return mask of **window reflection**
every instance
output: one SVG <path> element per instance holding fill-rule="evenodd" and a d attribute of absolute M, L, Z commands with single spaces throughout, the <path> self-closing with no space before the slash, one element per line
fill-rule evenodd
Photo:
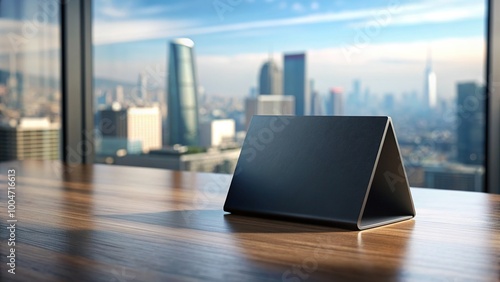
<path fill-rule="evenodd" d="M 0 161 L 20 159 L 59 159 L 60 117 L 60 51 L 59 4 L 55 1 L 1 0 L 0 5 L 0 30 L 3 38 L 0 43 Z"/>

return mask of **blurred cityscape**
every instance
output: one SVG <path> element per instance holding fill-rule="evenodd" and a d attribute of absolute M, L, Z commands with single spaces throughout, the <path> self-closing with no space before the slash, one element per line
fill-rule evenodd
<path fill-rule="evenodd" d="M 101 163 L 152 167 L 182 170 L 233 173 L 245 136 L 251 115 L 387 115 L 392 117 L 411 186 L 482 191 L 484 171 L 485 85 L 473 80 L 455 81 L 455 93 L 437 93 L 439 78 L 433 70 L 431 50 L 422 65 L 421 76 L 414 78 L 422 81 L 420 91 L 376 93 L 370 90 L 370 85 L 355 77 L 347 90 L 334 84 L 326 89 L 316 87 L 315 78 L 310 76 L 307 51 L 270 55 L 254 73 L 256 85 L 248 85 L 248 92 L 229 97 L 206 92 L 198 77 L 194 41 L 187 38 L 169 39 L 166 50 L 165 74 L 159 84 L 157 74 L 147 71 L 137 71 L 137 81 L 121 81 L 98 77 L 94 78 L 95 151 L 96 161 Z M 2 57 L 8 61 L 8 69 L 0 69 L 0 161 L 19 159 L 60 159 L 60 105 L 61 101 L 59 71 L 50 61 L 59 58 L 55 55 L 36 57 L 36 66 L 53 75 L 39 76 L 23 71 L 33 66 L 32 55 L 21 49 Z M 56 39 L 38 35 L 36 44 L 41 46 Z"/>

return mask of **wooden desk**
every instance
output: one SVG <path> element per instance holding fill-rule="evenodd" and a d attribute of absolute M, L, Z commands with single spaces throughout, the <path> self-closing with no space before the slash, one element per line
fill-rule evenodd
<path fill-rule="evenodd" d="M 181 172 L 154 169 L 100 165 L 67 167 L 65 173 L 59 162 L 0 162 L 1 260 L 1 281 L 296 281 L 343 281 L 347 280 L 388 281 L 500 281 L 500 195 L 412 188 L 418 216 L 413 220 L 361 232 L 310 225 L 227 215 L 221 210 L 230 180 L 229 175 Z M 7 217 L 7 169 L 16 169 L 16 275 L 8 274 L 6 264 L 8 254 L 6 225 Z"/>

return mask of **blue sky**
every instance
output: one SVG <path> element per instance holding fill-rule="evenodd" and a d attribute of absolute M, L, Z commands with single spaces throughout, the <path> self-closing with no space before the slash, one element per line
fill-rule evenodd
<path fill-rule="evenodd" d="M 179 37 L 189 37 L 194 41 L 200 82 L 209 93 L 225 95 L 246 95 L 249 87 L 255 86 L 259 67 L 271 51 L 279 64 L 283 52 L 307 51 L 308 56 L 308 72 L 316 81 L 320 92 L 331 86 L 349 87 L 350 81 L 358 77 L 377 92 L 419 91 L 421 77 L 428 48 L 432 49 L 434 63 L 438 77 L 438 87 L 445 97 L 452 95 L 454 81 L 468 79 L 480 79 L 484 65 L 485 1 L 465 0 L 334 1 L 320 0 L 305 1 L 261 0 L 172 0 L 166 1 L 94 0 L 94 21 L 95 67 L 97 75 L 127 81 L 136 81 L 138 73 L 148 67 L 165 69 L 168 39 Z M 403 68 L 406 79 L 390 87 L 367 68 L 384 68 L 388 76 L 401 75 L 397 68 Z M 347 73 L 338 72 L 339 68 L 345 69 Z M 440 77 L 444 84 L 439 86 Z"/>

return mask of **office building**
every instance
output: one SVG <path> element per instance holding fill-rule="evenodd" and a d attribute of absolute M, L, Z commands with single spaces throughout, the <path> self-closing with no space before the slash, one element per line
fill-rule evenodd
<path fill-rule="evenodd" d="M 352 81 L 352 90 L 347 97 L 347 111 L 349 114 L 356 115 L 360 114 L 362 111 L 362 106 L 364 101 L 363 101 L 361 93 L 361 81 L 357 79 Z"/>
<path fill-rule="evenodd" d="M 310 103 L 310 107 L 309 111 L 310 115 L 323 115 L 323 100 L 321 96 L 314 86 L 314 81 L 312 78 L 309 82 L 309 86 L 310 98 L 311 99 Z"/>
<path fill-rule="evenodd" d="M 286 54 L 284 57 L 284 76 L 283 91 L 284 95 L 293 96 L 295 101 L 295 114 L 299 116 L 308 115 L 310 110 L 310 99 L 308 91 L 307 83 L 306 62 L 306 55 L 303 53 L 296 54 Z"/>
<path fill-rule="evenodd" d="M 473 82 L 457 83 L 457 86 L 457 158 L 458 162 L 465 164 L 471 164 L 484 165 L 484 146 L 485 114 L 484 99 L 485 91 L 484 87 Z"/>
<path fill-rule="evenodd" d="M 158 107 L 136 107 L 122 108 L 118 105 L 114 103 L 113 107 L 99 112 L 100 116 L 101 124 L 103 124 L 100 129 L 103 140 L 109 137 L 115 140 L 113 144 L 120 144 L 116 138 L 121 138 L 122 140 L 135 141 L 141 142 L 142 150 L 144 152 L 148 152 L 149 150 L 161 148 L 162 143 L 161 134 L 161 115 Z M 109 144 L 111 143 L 105 140 L 105 144 Z M 108 148 L 107 151 L 112 150 Z"/>
<path fill-rule="evenodd" d="M 245 103 L 245 108 L 246 128 L 248 128 L 252 115 L 295 115 L 295 101 L 293 96 L 275 95 L 260 95 L 253 98 L 252 97 L 246 98 Z"/>
<path fill-rule="evenodd" d="M 325 114 L 328 115 L 344 115 L 344 107 L 343 92 L 341 88 L 338 87 L 334 87 L 330 89 L 326 103 L 326 110 Z"/>
<path fill-rule="evenodd" d="M 8 102 L 7 106 L 13 109 L 21 110 L 22 107 L 21 102 L 20 92 L 18 87 L 17 70 L 17 66 L 16 59 L 17 55 L 15 52 L 11 51 L 9 58 L 9 76 L 7 80 Z"/>
<path fill-rule="evenodd" d="M 187 38 L 181 38 L 170 41 L 170 46 L 168 66 L 167 91 L 167 103 L 168 107 L 167 116 L 167 125 L 168 145 L 173 145 L 177 144 L 195 146 L 199 144 L 199 136 L 198 97 L 198 89 L 194 53 L 194 42 Z"/>
<path fill-rule="evenodd" d="M 18 120 L 12 120 L 7 124 L 0 124 L 0 161 L 17 160 L 55 160 L 60 158 L 60 149 L 59 145 L 60 133 L 60 123 L 50 123 L 49 118 L 22 118 Z"/>
<path fill-rule="evenodd" d="M 434 188 L 453 190 L 474 191 L 482 191 L 484 172 L 484 167 L 480 165 L 467 165 L 467 166 L 459 164 L 446 164 L 434 167 L 424 167 L 425 179 L 425 187 Z"/>
<path fill-rule="evenodd" d="M 283 85 L 282 80 L 282 73 L 275 62 L 271 58 L 267 62 L 262 65 L 259 76 L 259 95 L 282 95 L 283 93 L 282 89 Z"/>
<path fill-rule="evenodd" d="M 323 100 L 321 95 L 317 91 L 313 91 L 311 95 L 311 107 L 310 114 L 313 115 L 323 115 Z"/>
<path fill-rule="evenodd" d="M 200 124 L 200 145 L 203 147 L 219 147 L 234 144 L 235 138 L 235 121 L 232 119 L 223 119 L 219 120 L 214 120 Z"/>
<path fill-rule="evenodd" d="M 148 101 L 149 97 L 148 96 L 148 80 L 147 76 L 141 73 L 140 73 L 138 77 L 137 89 L 135 94 L 138 96 L 135 98 L 143 103 L 149 102 Z"/>
<path fill-rule="evenodd" d="M 392 115 L 394 112 L 395 106 L 394 95 L 388 93 L 384 95 L 382 104 L 383 106 L 383 110 L 386 116 L 387 115 Z"/>
<path fill-rule="evenodd" d="M 425 70 L 424 96 L 424 106 L 428 109 L 432 109 L 436 108 L 437 104 L 437 81 L 435 72 L 433 70 L 432 65 L 432 61 L 430 51 L 429 52 L 427 62 Z"/>
<path fill-rule="evenodd" d="M 124 89 L 122 85 L 117 85 L 115 88 L 115 97 L 114 101 L 119 103 L 123 103 L 125 102 L 124 97 Z"/>

